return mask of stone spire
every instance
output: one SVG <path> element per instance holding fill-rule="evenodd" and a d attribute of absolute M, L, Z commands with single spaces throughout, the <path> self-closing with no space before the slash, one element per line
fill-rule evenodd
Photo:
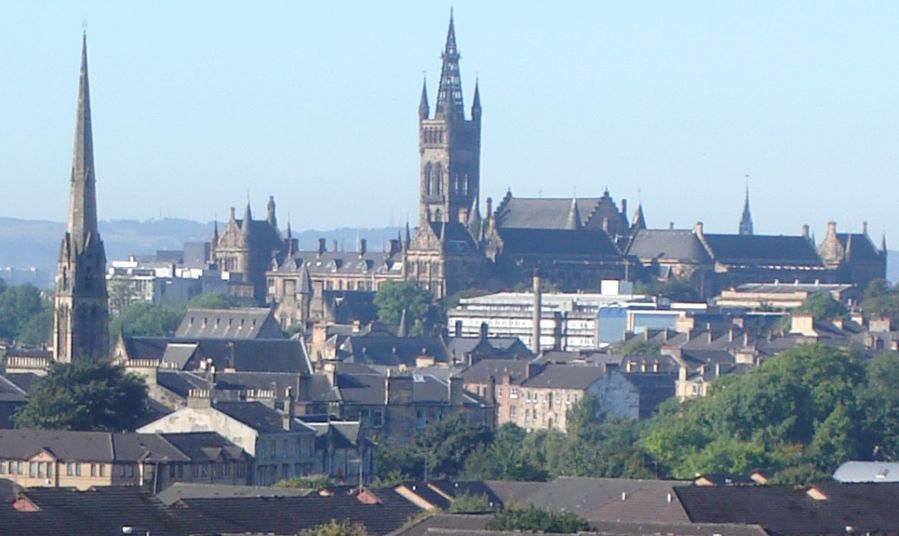
<path fill-rule="evenodd" d="M 472 119 L 477 121 L 481 119 L 482 111 L 479 93 L 479 82 L 476 80 L 475 90 L 474 91 L 473 102 L 471 110 L 471 115 Z"/>
<path fill-rule="evenodd" d="M 882 254 L 886 254 L 887 250 L 887 244 L 886 240 L 885 231 L 882 235 L 881 248 L 881 252 Z"/>
<path fill-rule="evenodd" d="M 436 105 L 436 117 L 442 119 L 464 119 L 464 107 L 459 63 L 460 55 L 457 48 L 452 11 L 451 13 L 445 47 L 441 57 L 443 62 Z"/>
<path fill-rule="evenodd" d="M 241 230 L 247 236 L 250 232 L 250 228 L 252 220 L 252 216 L 251 209 L 249 201 L 248 201 L 246 206 L 242 223 Z"/>
<path fill-rule="evenodd" d="M 479 212 L 479 207 L 478 198 L 474 197 L 468 214 L 467 225 L 470 233 L 475 241 L 480 240 L 481 220 L 481 216 Z"/>
<path fill-rule="evenodd" d="M 749 192 L 748 185 L 747 183 L 746 189 L 744 206 L 742 216 L 739 225 L 739 235 L 753 235 L 753 226 L 750 209 Z"/>
<path fill-rule="evenodd" d="M 423 81 L 421 97 L 419 107 L 419 116 L 421 120 L 428 119 L 430 112 L 427 90 L 426 78 L 424 78 Z"/>
<path fill-rule="evenodd" d="M 277 228 L 276 210 L 276 206 L 274 196 L 270 196 L 267 205 L 267 222 L 275 228 Z"/>
<path fill-rule="evenodd" d="M 52 337 L 54 359 L 65 362 L 87 358 L 108 358 L 108 298 L 105 279 L 106 265 L 105 250 L 98 229 L 96 193 L 86 39 L 86 32 L 83 36 L 73 160 L 70 181 L 70 193 L 66 232 L 61 245 L 58 261 L 54 302 L 54 323 Z"/>
<path fill-rule="evenodd" d="M 79 247 L 83 246 L 85 240 L 88 235 L 98 233 L 96 201 L 96 185 L 93 149 L 86 37 L 86 32 L 83 36 L 74 147 L 71 177 L 71 189 L 68 214 L 67 231 Z"/>
<path fill-rule="evenodd" d="M 577 204 L 577 198 L 573 196 L 571 203 L 566 222 L 565 229 L 571 230 L 575 230 L 579 229 L 581 225 L 581 221 Z"/>
<path fill-rule="evenodd" d="M 405 226 L 405 230 L 403 242 L 403 248 L 408 249 L 411 244 L 411 238 L 410 225 L 407 219 Z"/>
<path fill-rule="evenodd" d="M 634 213 L 631 225 L 631 231 L 644 230 L 647 228 L 644 213 L 642 209 L 642 202 L 638 200 L 638 204 L 636 209 Z"/>

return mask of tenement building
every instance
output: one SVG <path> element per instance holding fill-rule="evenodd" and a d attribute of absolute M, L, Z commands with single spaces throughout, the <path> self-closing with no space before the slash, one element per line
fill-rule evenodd
<path fill-rule="evenodd" d="M 105 279 L 106 255 L 98 229 L 96 193 L 86 41 L 86 33 L 83 37 L 73 161 L 70 182 L 70 194 L 66 231 L 59 252 L 54 303 L 54 321 L 52 338 L 54 360 L 69 362 L 75 359 L 106 356 L 108 344 L 108 305 Z"/>

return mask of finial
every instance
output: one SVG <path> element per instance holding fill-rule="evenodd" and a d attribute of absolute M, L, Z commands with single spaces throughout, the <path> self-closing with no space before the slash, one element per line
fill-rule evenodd
<path fill-rule="evenodd" d="M 642 203 L 641 194 L 642 193 L 640 188 L 638 188 L 638 205 Z"/>
<path fill-rule="evenodd" d="M 83 30 L 83 34 L 86 34 L 86 31 L 88 27 L 88 23 L 87 20 L 86 15 L 85 15 L 82 20 L 81 26 Z"/>

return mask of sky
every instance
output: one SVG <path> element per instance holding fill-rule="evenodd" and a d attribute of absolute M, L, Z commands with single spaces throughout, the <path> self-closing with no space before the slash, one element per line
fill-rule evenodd
<path fill-rule="evenodd" d="M 899 238 L 899 68 L 899 2 L 756 1 L 456 2 L 112 2 L 22 2 L 6 5 L 0 24 L 0 154 L 4 202 L 0 216 L 63 221 L 68 193 L 82 26 L 87 23 L 99 211 L 101 219 L 187 218 L 200 221 L 226 218 L 230 205 L 241 211 L 249 197 L 256 215 L 262 215 L 268 195 L 275 195 L 281 222 L 289 216 L 294 228 L 379 227 L 417 218 L 418 153 L 417 111 L 423 73 L 434 101 L 450 8 L 454 10 L 467 108 L 479 78 L 483 109 L 481 195 L 500 199 L 508 188 L 519 197 L 598 197 L 606 187 L 615 199 L 641 200 L 650 227 L 690 227 L 703 220 L 707 232 L 736 232 L 748 180 L 756 233 L 796 235 L 806 222 L 821 240 L 828 220 L 837 220 L 840 230 L 860 230 L 864 220 L 878 244 L 882 233 Z"/>

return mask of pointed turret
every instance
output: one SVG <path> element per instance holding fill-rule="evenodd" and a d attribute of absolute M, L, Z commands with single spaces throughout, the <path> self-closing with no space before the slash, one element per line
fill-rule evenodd
<path fill-rule="evenodd" d="M 276 209 L 275 201 L 273 196 L 270 196 L 267 205 L 267 222 L 273 226 L 273 227 L 277 228 Z"/>
<path fill-rule="evenodd" d="M 479 91 L 479 83 L 477 79 L 474 92 L 473 101 L 471 112 L 471 116 L 473 120 L 478 121 L 481 119 L 482 111 L 480 100 Z"/>
<path fill-rule="evenodd" d="M 441 57 L 443 62 L 436 105 L 436 117 L 442 119 L 464 119 L 464 107 L 459 63 L 460 55 L 457 48 L 454 27 L 454 20 L 451 12 L 445 47 Z"/>
<path fill-rule="evenodd" d="M 631 231 L 645 230 L 647 227 L 646 225 L 644 213 L 642 209 L 642 204 L 639 200 L 637 207 L 634 213 L 631 225 Z"/>
<path fill-rule="evenodd" d="M 97 233 L 98 229 L 97 218 L 95 176 L 88 68 L 86 33 L 83 35 L 80 72 L 73 159 L 71 174 L 71 187 L 67 225 L 67 229 L 79 250 L 83 247 L 88 235 Z"/>
<path fill-rule="evenodd" d="M 848 233 L 847 236 L 844 255 L 845 260 L 848 261 L 852 260 L 852 241 L 853 233 Z"/>
<path fill-rule="evenodd" d="M 882 254 L 886 254 L 887 250 L 887 244 L 886 240 L 885 231 L 882 235 L 881 248 L 881 252 Z"/>
<path fill-rule="evenodd" d="M 410 226 L 408 221 L 406 221 L 405 228 L 405 233 L 404 238 L 402 243 L 404 249 L 408 249 L 411 244 L 411 237 Z"/>
<path fill-rule="evenodd" d="M 218 243 L 219 237 L 219 232 L 217 222 L 217 220 L 214 220 L 214 225 L 213 230 L 212 241 L 213 247 Z"/>
<path fill-rule="evenodd" d="M 581 225 L 581 221 L 579 212 L 577 204 L 577 198 L 573 196 L 571 203 L 569 211 L 566 222 L 565 229 L 571 230 L 575 230 L 579 229 Z"/>
<path fill-rule="evenodd" d="M 744 206 L 743 211 L 739 225 L 739 235 L 753 235 L 753 226 L 750 209 L 749 194 L 748 183 L 746 189 Z"/>
<path fill-rule="evenodd" d="M 292 235 L 291 224 L 289 219 L 288 219 L 286 231 L 287 248 L 287 258 L 291 258 L 295 254 L 294 247 L 294 241 Z"/>
<path fill-rule="evenodd" d="M 251 209 L 249 201 L 246 206 L 242 223 L 241 227 L 241 231 L 245 234 L 249 234 L 252 220 L 252 216 Z"/>
<path fill-rule="evenodd" d="M 419 116 L 421 120 L 429 119 L 430 111 L 427 90 L 426 77 L 423 81 L 422 90 L 419 107 Z"/>
<path fill-rule="evenodd" d="M 467 226 L 474 239 L 478 241 L 481 225 L 481 216 L 479 212 L 479 207 L 478 198 L 474 197 L 472 201 L 472 205 L 468 213 Z"/>

